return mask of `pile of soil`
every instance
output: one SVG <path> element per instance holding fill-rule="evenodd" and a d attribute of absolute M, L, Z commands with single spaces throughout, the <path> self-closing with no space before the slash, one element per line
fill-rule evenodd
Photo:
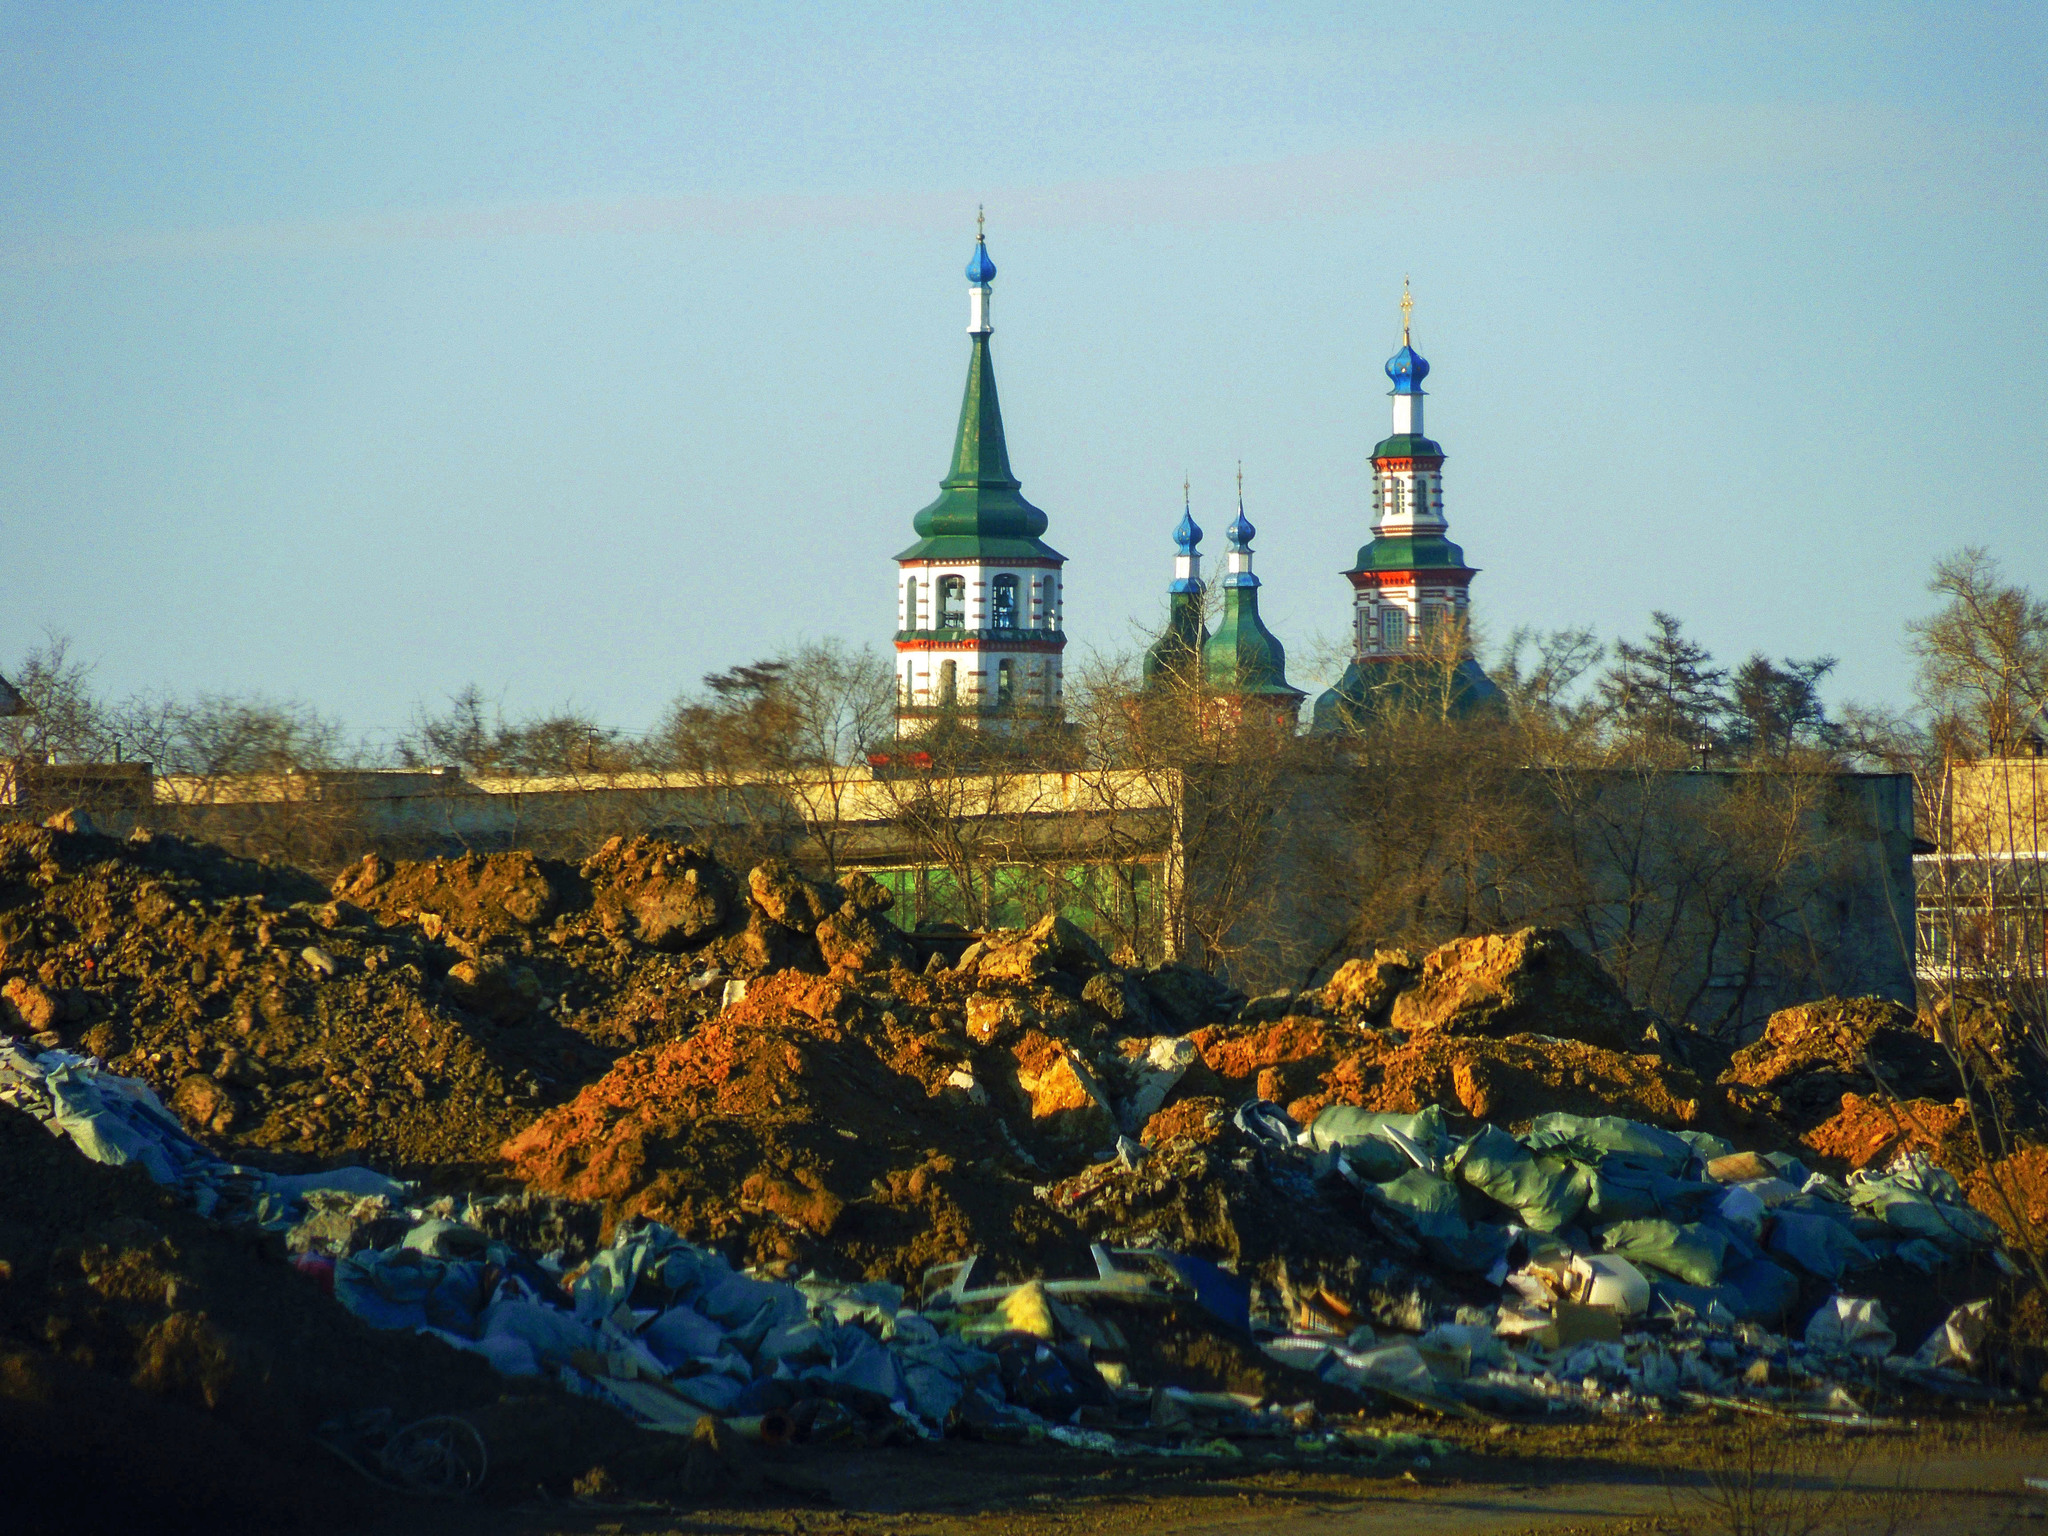
<path fill-rule="evenodd" d="M 396 864 L 372 854 L 324 888 L 304 874 L 163 834 L 118 841 L 83 832 L 15 824 L 0 827 L 0 1030 L 101 1057 L 114 1072 L 146 1080 L 199 1138 L 236 1160 L 289 1169 L 358 1161 L 453 1189 L 489 1175 L 505 1138 L 609 1069 L 621 1050 L 689 1034 L 718 1012 L 722 981 L 785 965 L 825 969 L 814 908 L 824 909 L 827 947 L 888 949 L 850 893 L 782 871 L 757 871 L 753 889 L 696 849 L 646 839 L 614 840 L 580 868 L 519 853 Z"/>
<path fill-rule="evenodd" d="M 991 1115 L 947 1079 L 976 1058 L 976 1050 L 959 1026 L 931 1025 L 937 989 L 906 973 L 897 973 L 909 996 L 868 997 L 832 979 L 787 971 L 754 986 L 745 998 L 688 1038 L 627 1055 L 607 1077 L 510 1140 L 504 1150 L 511 1174 L 535 1189 L 603 1203 L 608 1224 L 641 1213 L 742 1258 L 774 1268 L 811 1267 L 914 1284 L 926 1267 L 982 1248 L 1020 1258 L 1086 1262 L 1085 1245 L 1061 1245 L 1050 1214 L 1031 1197 L 1033 1170 Z"/>
<path fill-rule="evenodd" d="M 10 825 L 0 829 L 0 943 L 9 1028 L 101 1057 L 117 1073 L 146 1080 L 197 1135 L 228 1155 L 289 1168 L 363 1159 L 398 1173 L 459 1176 L 474 1169 L 562 1083 L 586 1080 L 608 1065 L 612 1054 L 542 1009 L 498 1007 L 496 990 L 539 1000 L 542 976 L 566 990 L 565 968 L 536 955 L 532 968 L 518 968 L 446 931 L 435 937 L 416 924 L 388 925 L 287 869 L 257 864 L 163 835 L 119 842 L 93 835 Z"/>
<path fill-rule="evenodd" d="M 23 1114 L 0 1109 L 0 1433 L 14 1470 L 5 1499 L 9 1529 L 125 1532 L 367 1528 L 394 1503 L 314 1443 L 313 1434 L 330 1417 L 389 1409 L 394 1426 L 442 1413 L 462 1415 L 479 1430 L 494 1468 L 486 1496 L 527 1497 L 541 1486 L 563 1495 L 589 1467 L 615 1454 L 622 1425 L 614 1414 L 539 1383 L 508 1383 L 480 1358 L 413 1335 L 372 1331 L 289 1265 L 279 1240 L 201 1220 L 138 1169 L 96 1165 Z M 674 1476 L 677 1444 L 645 1435 L 643 1477 Z"/>
<path fill-rule="evenodd" d="M 1802 1121 L 1833 1114 L 1845 1092 L 1935 1098 L 1954 1094 L 1956 1071 L 1932 1035 L 1909 1008 L 1877 997 L 1826 1000 L 1782 1010 L 1771 1016 L 1761 1038 L 1736 1052 L 1721 1080 L 1724 1085 L 1756 1091 L 1743 1096 L 1758 1108 Z"/>
<path fill-rule="evenodd" d="M 1921 1152 L 1959 1178 L 1968 1178 L 1982 1163 L 1965 1101 L 1902 1100 L 1844 1093 L 1838 1113 L 1804 1132 L 1800 1143 L 1827 1167 L 1851 1170 L 1886 1166 L 1901 1153 Z"/>

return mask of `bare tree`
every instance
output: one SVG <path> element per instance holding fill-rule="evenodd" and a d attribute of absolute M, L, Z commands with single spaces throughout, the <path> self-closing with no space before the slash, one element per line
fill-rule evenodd
<path fill-rule="evenodd" d="M 832 639 L 803 643 L 777 656 L 705 676 L 702 692 L 681 694 L 672 704 L 648 745 L 649 765 L 706 794 L 717 811 L 709 834 L 737 859 L 787 852 L 815 852 L 829 875 L 837 874 L 852 832 L 851 797 L 871 776 L 867 758 L 887 742 L 893 725 L 893 670 L 877 652 Z"/>
<path fill-rule="evenodd" d="M 1972 547 L 1939 562 L 1929 588 L 1946 602 L 1933 616 L 1907 625 L 1911 645 L 1919 664 L 1919 695 L 1949 755 L 2008 757 L 2042 736 L 2044 712 L 2048 712 L 2048 602 L 2021 586 L 2003 581 L 1997 564 L 1984 549 Z"/>

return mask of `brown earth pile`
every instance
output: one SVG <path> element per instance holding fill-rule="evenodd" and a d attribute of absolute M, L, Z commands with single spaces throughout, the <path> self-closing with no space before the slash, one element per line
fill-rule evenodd
<path fill-rule="evenodd" d="M 289 1168 L 358 1161 L 452 1185 L 476 1179 L 508 1135 L 609 1068 L 620 1050 L 690 1032 L 716 1012 L 724 979 L 791 964 L 822 970 L 829 958 L 912 958 L 874 910 L 888 895 L 864 876 L 842 891 L 778 869 L 757 872 L 752 890 L 698 850 L 648 839 L 615 840 L 580 868 L 519 853 L 396 864 L 372 854 L 324 889 L 297 870 L 244 860 L 167 835 L 126 840 L 17 824 L 0 827 L 0 1029 L 101 1056 L 114 1071 L 148 1081 L 196 1134 L 228 1155 Z"/>
<path fill-rule="evenodd" d="M 1243 1000 L 1182 966 L 1142 972 L 1117 967 L 1080 931 L 1051 918 L 1031 929 L 974 943 L 954 968 L 839 970 L 831 981 L 783 972 L 689 1037 L 625 1056 L 608 1076 L 506 1143 L 508 1171 L 537 1190 L 604 1202 L 608 1220 L 644 1213 L 768 1263 L 815 1265 L 914 1283 L 926 1266 L 977 1252 L 1013 1273 L 1084 1266 L 1086 1241 L 1151 1235 L 1280 1281 L 1304 1268 L 1360 1289 L 1384 1254 L 1362 1224 L 1305 1215 L 1317 1196 L 1273 1187 L 1273 1171 L 1236 1166 L 1252 1145 L 1228 1124 L 1230 1108 L 1252 1096 L 1275 1100 L 1304 1122 L 1332 1102 L 1411 1111 L 1431 1102 L 1510 1124 L 1559 1108 L 1717 1130 L 1727 1120 L 1720 1093 L 1651 1051 L 1618 1052 L 1573 1036 L 1620 1037 L 1636 1018 L 1604 979 L 1556 952 L 1547 935 L 1457 946 L 1417 964 L 1379 956 L 1381 975 L 1435 978 L 1433 998 L 1408 1010 L 1417 1032 L 1359 1022 L 1403 1007 L 1403 990 L 1360 1006 L 1356 966 L 1324 997 L 1295 1000 L 1306 1011 L 1252 1024 L 1226 1022 Z M 1188 1035 L 1190 1059 L 1142 1125 L 1129 1118 L 1154 1045 L 1170 1045 L 1174 1024 L 1208 1015 Z M 1099 1162 L 1124 1132 L 1155 1151 L 1136 1169 Z"/>
<path fill-rule="evenodd" d="M 1844 1093 L 1838 1113 L 1805 1131 L 1800 1142 L 1826 1165 L 1855 1169 L 1884 1166 L 1903 1153 L 1920 1151 L 1958 1177 L 1968 1177 L 1981 1162 L 1965 1101 L 1901 1100 Z"/>
<path fill-rule="evenodd" d="M 1800 1119 L 1834 1112 L 1844 1092 L 1886 1093 L 1908 1098 L 1952 1096 L 1957 1081 L 1953 1068 L 1932 1035 L 1909 1008 L 1880 998 L 1828 999 L 1774 1013 L 1760 1039 L 1736 1052 L 1721 1080 L 1726 1086 L 1759 1090 L 1745 1098 Z"/>
<path fill-rule="evenodd" d="M 1550 1034 L 1620 1053 L 1642 1050 L 1649 1018 L 1633 1007 L 1599 965 L 1558 930 L 1531 928 L 1507 934 L 1478 936 L 1445 944 L 1424 957 L 1419 978 L 1394 997 L 1390 1023 L 1408 1033 L 1501 1038 L 1521 1034 Z"/>

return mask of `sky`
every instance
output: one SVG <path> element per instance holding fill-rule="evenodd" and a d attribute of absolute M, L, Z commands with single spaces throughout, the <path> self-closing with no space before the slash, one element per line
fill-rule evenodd
<path fill-rule="evenodd" d="M 1389 430 L 1383 362 L 1398 344 L 1401 282 L 1410 278 L 1452 533 L 1475 566 L 1474 611 L 1487 636 L 1581 624 L 1632 637 L 1666 609 L 1721 658 L 1838 656 L 1830 697 L 1905 704 L 1913 677 L 1902 634 L 1939 556 L 1982 544 L 2014 579 L 2048 590 L 2048 7 L 1981 5 L 903 5 L 45 4 L 0 7 L 0 670 L 54 631 L 95 664 L 101 691 L 247 692 L 307 700 L 377 742 L 473 681 L 515 716 L 572 707 L 636 732 L 703 674 L 824 635 L 887 646 L 897 553 L 946 469 L 967 359 L 965 278 L 978 204 L 997 266 L 994 349 L 1013 465 L 1066 556 L 1069 660 L 1136 647 L 1162 616 L 1184 474 L 1217 555 L 1240 460 L 1267 617 L 1301 687 L 1325 687 L 1340 666 L 1373 444 Z"/>

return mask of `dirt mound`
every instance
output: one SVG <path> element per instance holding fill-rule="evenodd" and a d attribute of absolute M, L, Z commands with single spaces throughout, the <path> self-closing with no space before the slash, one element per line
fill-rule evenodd
<path fill-rule="evenodd" d="M 783 922 L 700 849 L 649 839 L 613 840 L 580 869 L 522 853 L 394 863 L 373 854 L 344 872 L 329 892 L 301 874 L 164 836 L 127 841 L 18 825 L 0 828 L 0 1029 L 101 1056 L 115 1072 L 147 1080 L 197 1135 L 231 1156 L 290 1168 L 360 1160 L 450 1186 L 472 1182 L 510 1134 L 609 1069 L 619 1051 L 688 1034 L 718 1010 L 724 979 L 791 962 L 824 971 L 823 943 L 850 970 L 908 962 L 911 952 L 880 917 L 889 893 L 864 876 L 843 890 L 773 867 L 755 882 Z"/>
<path fill-rule="evenodd" d="M 572 867 L 521 851 L 396 864 L 374 853 L 343 872 L 333 883 L 332 895 L 365 908 L 390 924 L 423 919 L 428 938 L 438 937 L 445 928 L 470 941 L 501 938 L 535 928 L 554 914 L 577 881 Z"/>
<path fill-rule="evenodd" d="M 1720 1129 L 1729 1117 L 1721 1091 L 1655 1055 L 1616 1052 L 1579 1042 L 1525 1035 L 1500 1039 L 1427 1032 L 1409 1041 L 1392 1032 L 1365 1030 L 1292 1015 L 1271 1025 L 1218 1026 L 1193 1035 L 1216 1089 L 1192 1077 L 1183 1092 L 1219 1091 L 1230 1103 L 1254 1096 L 1277 1102 L 1304 1125 L 1329 1104 L 1346 1103 L 1384 1111 L 1414 1112 L 1432 1103 L 1506 1126 L 1517 1126 L 1548 1110 L 1619 1115 L 1669 1127 Z"/>
<path fill-rule="evenodd" d="M 510 1140 L 504 1150 L 511 1172 L 537 1189 L 604 1202 L 609 1222 L 639 1212 L 753 1262 L 800 1264 L 914 1283 L 926 1266 L 979 1249 L 1016 1256 L 1061 1246 L 1054 1223 L 1030 1195 L 1032 1169 L 984 1106 L 949 1080 L 976 1058 L 966 1036 L 911 1013 L 881 1007 L 836 981 L 785 972 L 754 987 L 745 999 L 687 1038 L 624 1058 L 608 1076 Z"/>
<path fill-rule="evenodd" d="M 1839 1113 L 1802 1134 L 1800 1142 L 1818 1157 L 1847 1170 L 1884 1166 L 1901 1153 L 1915 1151 L 1927 1153 L 1937 1164 L 1964 1179 L 1981 1163 L 1965 1103 L 1928 1100 L 1895 1101 L 1884 1097 L 1868 1097 L 1851 1092 L 1843 1094 Z"/>
<path fill-rule="evenodd" d="M 1432 1032 L 1447 1036 L 1504 1037 L 1519 1034 L 1541 1034 L 1623 1052 L 1640 1049 L 1648 1019 L 1631 1005 L 1599 965 L 1557 930 L 1531 928 L 1504 935 L 1488 935 L 1450 942 L 1424 956 L 1419 978 L 1395 996 L 1390 1016 L 1393 1027 L 1413 1033 Z"/>
<path fill-rule="evenodd" d="M 1908 1097 L 1938 1097 L 1956 1088 L 1955 1072 L 1937 1043 L 1908 1008 L 1877 997 L 1829 999 L 1773 1013 L 1761 1038 L 1736 1052 L 1721 1082 L 1774 1091 L 1792 1114 L 1832 1113 L 1843 1093 L 1889 1091 Z M 1871 1074 L 1873 1060 L 1883 1083 Z"/>
<path fill-rule="evenodd" d="M 164 837 L 129 842 L 15 826 L 0 830 L 0 921 L 12 998 L 52 1004 L 37 1040 L 99 1055 L 117 1072 L 146 1079 L 200 1137 L 238 1156 L 269 1155 L 288 1166 L 366 1158 L 399 1172 L 471 1167 L 531 1116 L 556 1082 L 593 1077 L 611 1058 L 584 1036 L 556 1022 L 545 994 L 574 987 L 568 969 L 543 957 L 448 947 L 412 923 L 388 927 L 348 901 L 282 900 L 305 890 L 299 878 Z"/>
<path fill-rule="evenodd" d="M 0 1432 L 19 1471 L 6 1494 L 10 1530 L 203 1531 L 370 1526 L 391 1503 L 313 1443 L 313 1431 L 331 1416 L 387 1408 L 399 1425 L 430 1414 L 464 1414 L 483 1434 L 506 1495 L 523 1496 L 539 1482 L 563 1491 L 619 1437 L 620 1419 L 540 1385 L 514 1389 L 479 1358 L 409 1334 L 373 1331 L 339 1307 L 320 1287 L 287 1266 L 280 1241 L 206 1223 L 136 1169 L 95 1165 L 25 1115 L 0 1107 Z"/>
<path fill-rule="evenodd" d="M 1971 1204 L 1996 1220 L 2016 1247 L 2038 1251 L 2044 1232 L 2048 1232 L 2048 1147 L 2029 1147 L 1999 1160 L 1987 1167 L 1981 1166 L 1965 1180 L 1965 1189 Z"/>

